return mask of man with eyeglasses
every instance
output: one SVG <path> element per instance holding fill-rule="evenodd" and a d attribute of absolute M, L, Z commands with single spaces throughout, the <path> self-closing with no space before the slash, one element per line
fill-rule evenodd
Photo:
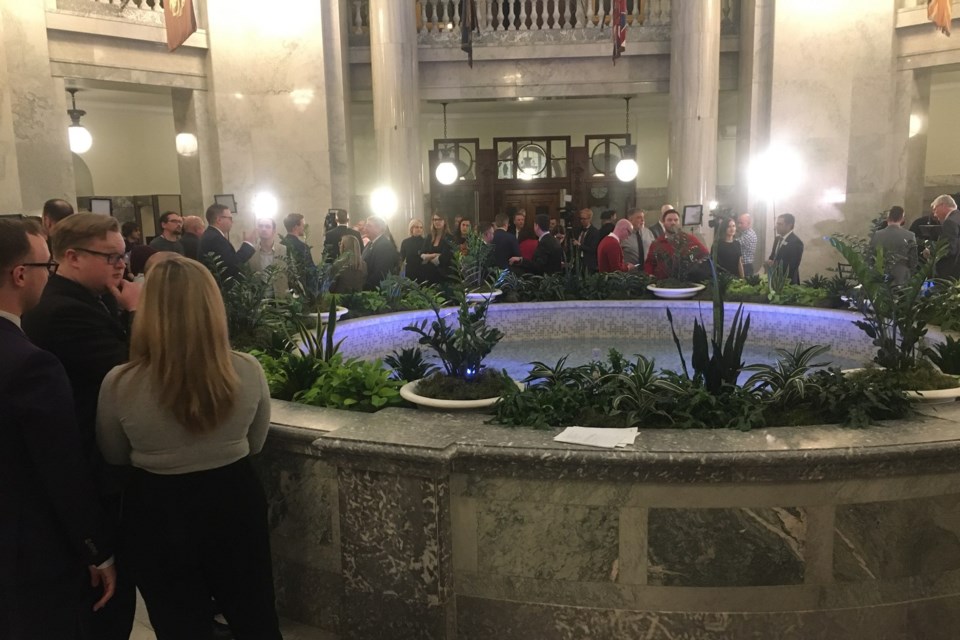
<path fill-rule="evenodd" d="M 119 520 L 121 491 L 123 476 L 117 468 L 109 468 L 103 461 L 95 442 L 95 418 L 100 385 L 107 371 L 127 360 L 129 318 L 139 302 L 140 284 L 123 280 L 125 245 L 117 219 L 92 213 L 79 213 L 68 217 L 56 226 L 52 237 L 53 255 L 59 266 L 57 273 L 51 276 L 37 305 L 22 316 L 23 330 L 37 346 L 55 355 L 64 366 L 73 389 L 75 411 L 84 452 L 94 474 L 101 505 L 110 524 L 116 526 Z M 136 601 L 133 580 L 125 573 L 121 556 L 118 560 L 118 581 L 114 598 L 90 619 L 90 636 L 103 639 L 127 638 L 131 632 Z"/>
<path fill-rule="evenodd" d="M 235 249 L 229 239 L 229 234 L 232 228 L 234 219 L 233 214 L 227 206 L 220 204 L 213 204 L 208 207 L 205 215 L 209 225 L 201 237 L 200 246 L 200 260 L 206 262 L 210 253 L 221 265 L 222 273 L 213 275 L 235 280 L 241 277 L 240 266 L 249 261 L 256 251 L 253 243 L 256 238 L 256 231 L 249 231 L 244 234 L 243 241 L 239 249 Z"/>
<path fill-rule="evenodd" d="M 159 221 L 161 228 L 161 234 L 155 237 L 149 244 L 150 247 L 158 251 L 167 251 L 174 252 L 181 255 L 185 255 L 185 249 L 181 242 L 183 219 L 179 213 L 171 211 L 167 211 L 160 216 Z"/>
<path fill-rule="evenodd" d="M 86 614 L 90 579 L 96 579 L 103 587 L 97 604 L 103 605 L 113 595 L 116 573 L 96 492 L 82 452 L 69 381 L 59 360 L 31 343 L 21 329 L 21 315 L 37 304 L 50 274 L 56 271 L 40 226 L 0 219 L 0 416 L 0 436 L 3 442 L 0 454 L 0 563 L 0 638 L 77 638 L 82 619 Z"/>

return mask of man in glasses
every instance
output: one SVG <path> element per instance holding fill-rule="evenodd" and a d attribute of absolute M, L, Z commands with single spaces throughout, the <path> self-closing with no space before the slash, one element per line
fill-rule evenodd
<path fill-rule="evenodd" d="M 123 479 L 116 468 L 107 468 L 95 443 L 95 418 L 100 385 L 107 371 L 127 360 L 129 318 L 139 300 L 140 284 L 123 280 L 125 246 L 118 221 L 111 217 L 89 213 L 79 213 L 68 217 L 56 226 L 52 237 L 53 255 L 59 266 L 57 273 L 50 278 L 36 307 L 24 314 L 22 322 L 24 331 L 37 346 L 54 354 L 63 365 L 73 388 L 75 410 L 84 452 L 94 472 L 101 504 L 109 523 L 116 525 L 119 519 L 120 493 Z M 119 575 L 115 597 L 91 618 L 91 637 L 108 639 L 128 637 L 132 627 L 135 604 L 135 590 L 129 575 L 125 574 L 121 557 L 118 561 Z"/>
<path fill-rule="evenodd" d="M 157 236 L 150 242 L 149 246 L 158 251 L 167 251 L 174 252 L 181 255 L 185 255 L 185 250 L 181 241 L 183 222 L 183 218 L 179 213 L 172 211 L 167 211 L 160 216 L 159 221 L 161 228 L 161 234 Z"/>
<path fill-rule="evenodd" d="M 255 252 L 254 242 L 256 238 L 256 231 L 250 231 L 244 234 L 243 241 L 239 249 L 235 249 L 229 239 L 229 234 L 232 228 L 234 219 L 233 214 L 227 206 L 220 204 L 213 204 L 208 207 L 205 214 L 209 225 L 201 237 L 200 246 L 200 261 L 206 261 L 211 252 L 220 263 L 223 271 L 220 275 L 225 278 L 237 280 L 240 276 L 240 266 L 250 260 Z"/>
<path fill-rule="evenodd" d="M 0 416 L 0 436 L 4 440 L 0 452 L 0 551 L 0 637 L 25 637 L 76 638 L 87 610 L 86 602 L 91 576 L 100 582 L 103 590 L 98 605 L 111 599 L 115 583 L 115 570 L 104 530 L 100 506 L 81 448 L 69 382 L 60 361 L 31 343 L 20 329 L 21 315 L 37 304 L 50 274 L 56 271 L 40 227 L 13 220 L 0 220 Z"/>

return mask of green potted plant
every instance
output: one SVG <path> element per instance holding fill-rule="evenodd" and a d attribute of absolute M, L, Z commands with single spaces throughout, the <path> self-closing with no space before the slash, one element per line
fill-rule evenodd
<path fill-rule="evenodd" d="M 667 234 L 665 242 L 655 242 L 650 249 L 653 258 L 658 266 L 658 276 L 666 275 L 666 277 L 659 277 L 655 283 L 648 285 L 648 289 L 658 297 L 670 299 L 680 299 L 691 298 L 705 288 L 703 284 L 695 282 L 702 273 L 705 261 L 709 259 L 709 253 L 704 254 L 702 247 L 690 240 L 691 236 L 685 232 L 681 231 L 674 234 Z"/>
<path fill-rule="evenodd" d="M 493 268 L 492 255 L 494 246 L 486 244 L 481 236 L 471 230 L 467 236 L 463 251 L 455 252 L 453 267 L 455 274 L 455 278 L 459 279 L 468 301 L 471 302 L 494 299 L 503 292 L 492 283 Z"/>
<path fill-rule="evenodd" d="M 851 293 L 851 300 L 863 317 L 853 322 L 870 337 L 877 348 L 874 362 L 877 366 L 851 372 L 853 376 L 878 379 L 891 378 L 913 399 L 925 401 L 953 400 L 960 395 L 957 378 L 944 374 L 925 358 L 920 343 L 927 332 L 927 322 L 933 298 L 926 293 L 925 285 L 931 278 L 935 263 L 945 253 L 946 247 L 943 243 L 938 244 L 931 259 L 917 269 L 904 286 L 896 286 L 883 271 L 884 257 L 882 248 L 878 248 L 874 260 L 868 260 L 856 246 L 839 237 L 830 237 L 830 243 L 843 257 L 859 284 Z"/>
<path fill-rule="evenodd" d="M 446 409 L 473 409 L 487 407 L 496 403 L 506 383 L 513 384 L 505 373 L 485 368 L 483 362 L 504 335 L 500 330 L 489 326 L 486 321 L 489 299 L 474 304 L 468 301 L 464 292 L 455 290 L 453 295 L 457 303 L 456 322 L 450 322 L 450 309 L 441 307 L 436 301 L 430 303 L 434 318 L 403 328 L 420 336 L 418 343 L 432 353 L 441 364 L 442 370 L 419 380 L 411 381 L 400 389 L 403 398 L 418 405 Z"/>

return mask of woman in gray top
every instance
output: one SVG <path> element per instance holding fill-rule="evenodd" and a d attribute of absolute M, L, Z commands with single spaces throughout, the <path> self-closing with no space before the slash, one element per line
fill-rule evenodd
<path fill-rule="evenodd" d="M 130 563 L 159 640 L 211 637 L 210 599 L 215 598 L 237 639 L 273 640 L 281 637 L 276 616 L 264 493 L 247 457 L 262 450 L 269 426 L 269 392 L 263 371 L 254 357 L 230 351 L 223 300 L 209 271 L 198 262 L 173 255 L 149 269 L 132 332 L 130 362 L 113 369 L 104 380 L 99 396 L 97 441 L 107 463 L 134 466 L 134 473 L 125 494 L 121 546 L 127 552 L 116 561 Z"/>

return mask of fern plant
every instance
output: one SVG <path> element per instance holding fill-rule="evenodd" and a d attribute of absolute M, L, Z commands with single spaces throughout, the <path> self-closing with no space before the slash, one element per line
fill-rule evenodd
<path fill-rule="evenodd" d="M 829 350 L 829 346 L 821 345 L 814 345 L 804 348 L 803 343 L 797 343 L 791 351 L 784 349 L 775 349 L 778 356 L 776 364 L 756 364 L 747 366 L 742 370 L 754 372 L 743 386 L 749 390 L 770 392 L 769 402 L 785 404 L 806 399 L 809 393 L 820 391 L 820 387 L 810 380 L 809 375 L 814 368 L 828 366 L 828 362 L 812 362 Z"/>

